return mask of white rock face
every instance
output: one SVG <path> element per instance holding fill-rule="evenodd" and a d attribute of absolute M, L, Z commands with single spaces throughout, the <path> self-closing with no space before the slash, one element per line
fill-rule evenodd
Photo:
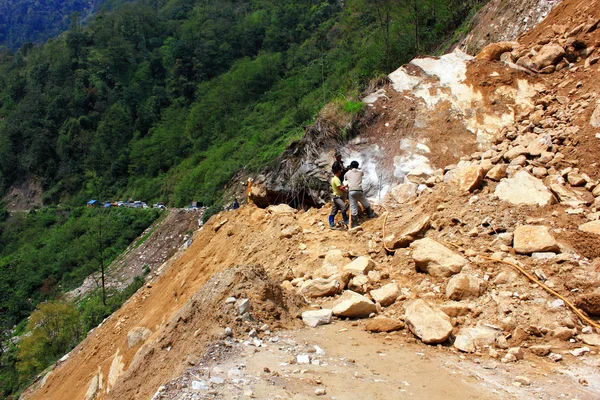
<path fill-rule="evenodd" d="M 451 300 L 459 301 L 460 300 L 479 297 L 485 289 L 485 283 L 481 278 L 462 273 L 454 276 L 448 282 L 446 289 L 446 296 Z"/>
<path fill-rule="evenodd" d="M 419 299 L 410 303 L 406 308 L 405 318 L 407 325 L 411 331 L 422 341 L 427 344 L 435 344 L 442 343 L 447 340 L 452 332 L 452 326 L 450 317 L 436 307 L 431 306 L 423 300 Z"/>
<path fill-rule="evenodd" d="M 152 333 L 152 331 L 145 327 L 135 327 L 128 332 L 127 336 L 128 344 L 128 348 L 131 348 L 137 345 L 137 344 L 145 342 Z"/>
<path fill-rule="evenodd" d="M 544 206 L 555 203 L 556 199 L 542 181 L 532 176 L 526 170 L 521 170 L 512 178 L 503 180 L 496 186 L 495 195 L 500 199 L 516 205 L 535 205 Z"/>
<path fill-rule="evenodd" d="M 375 265 L 371 259 L 367 257 L 362 256 L 357 258 L 353 261 L 345 266 L 344 266 L 343 270 L 349 272 L 354 276 L 361 275 L 367 275 L 369 271 L 373 270 Z"/>
<path fill-rule="evenodd" d="M 124 367 L 123 356 L 119 354 L 119 349 L 117 349 L 110 368 L 107 380 L 107 390 L 113 387 L 117 380 L 124 372 Z"/>
<path fill-rule="evenodd" d="M 336 302 L 332 310 L 334 315 L 352 318 L 366 318 L 372 313 L 376 313 L 377 309 L 376 305 L 366 297 L 357 293 L 347 290 Z"/>
<path fill-rule="evenodd" d="M 425 238 L 413 242 L 410 246 L 413 250 L 412 256 L 418 269 L 428 273 L 433 276 L 440 277 L 448 277 L 461 271 L 462 267 L 468 263 L 467 259 L 437 242 L 429 238 Z"/>
<path fill-rule="evenodd" d="M 400 293 L 400 289 L 396 283 L 390 283 L 385 285 L 379 289 L 373 290 L 370 293 L 374 300 L 380 304 L 385 307 L 390 305 L 394 303 L 398 297 Z"/>
<path fill-rule="evenodd" d="M 516 252 L 520 254 L 530 254 L 536 252 L 558 252 L 559 248 L 558 244 L 546 226 L 523 225 L 515 228 L 513 246 Z"/>
<path fill-rule="evenodd" d="M 331 309 L 323 309 L 317 310 L 306 311 L 302 313 L 302 320 L 307 326 L 314 327 L 331 323 L 333 314 Z"/>

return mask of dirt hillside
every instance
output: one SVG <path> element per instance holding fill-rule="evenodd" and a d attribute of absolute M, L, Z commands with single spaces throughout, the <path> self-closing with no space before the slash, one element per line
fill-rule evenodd
<path fill-rule="evenodd" d="M 516 41 L 492 44 L 473 57 L 458 51 L 441 58 L 419 58 L 390 75 L 390 83 L 364 99 L 373 115 L 372 123 L 344 148 L 346 159 L 359 159 L 366 175 L 365 191 L 378 202 L 378 216 L 347 232 L 327 228 L 328 207 L 299 212 L 284 204 L 263 209 L 251 205 L 216 215 L 194 234 L 192 245 L 176 256 L 164 269 L 22 397 L 28 399 L 84 399 L 315 398 L 347 398 L 361 387 L 362 398 L 563 398 L 595 399 L 600 396 L 600 324 L 600 175 L 597 158 L 600 153 L 600 49 L 600 1 L 565 0 L 538 26 Z M 394 369 L 387 356 L 404 359 L 412 367 Z"/>

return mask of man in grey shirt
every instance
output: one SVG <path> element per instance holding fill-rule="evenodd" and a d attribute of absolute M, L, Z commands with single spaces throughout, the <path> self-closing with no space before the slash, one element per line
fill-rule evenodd
<path fill-rule="evenodd" d="M 358 226 L 359 203 L 364 207 L 369 218 L 373 218 L 375 214 L 371 208 L 370 205 L 363 192 L 362 181 L 364 175 L 363 171 L 359 169 L 359 163 L 356 161 L 351 161 L 350 168 L 346 173 L 344 179 L 344 185 L 347 186 L 349 193 L 349 199 L 352 217 L 352 227 Z"/>

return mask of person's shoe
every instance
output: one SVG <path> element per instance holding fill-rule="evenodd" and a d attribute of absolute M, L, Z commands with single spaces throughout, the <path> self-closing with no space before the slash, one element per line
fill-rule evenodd
<path fill-rule="evenodd" d="M 375 212 L 370 208 L 369 208 L 366 210 L 368 218 L 373 218 L 377 216 Z"/>
<path fill-rule="evenodd" d="M 331 225 L 329 226 L 330 230 L 341 230 L 343 229 L 339 227 L 334 225 L 333 226 Z"/>
<path fill-rule="evenodd" d="M 353 218 L 351 226 L 351 228 L 355 228 L 359 226 L 360 225 L 358 221 Z M 358 219 L 358 218 L 359 217 L 355 218 Z"/>

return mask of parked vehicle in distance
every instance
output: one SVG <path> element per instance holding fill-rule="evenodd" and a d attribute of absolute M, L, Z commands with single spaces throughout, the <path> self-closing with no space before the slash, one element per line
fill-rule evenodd
<path fill-rule="evenodd" d="M 166 208 L 166 207 L 163 202 L 159 202 L 157 203 L 152 206 L 153 208 L 157 208 L 163 210 L 167 209 Z"/>
<path fill-rule="evenodd" d="M 112 207 L 112 204 L 109 202 L 107 202 L 103 204 L 103 206 L 104 208 L 108 208 Z"/>

